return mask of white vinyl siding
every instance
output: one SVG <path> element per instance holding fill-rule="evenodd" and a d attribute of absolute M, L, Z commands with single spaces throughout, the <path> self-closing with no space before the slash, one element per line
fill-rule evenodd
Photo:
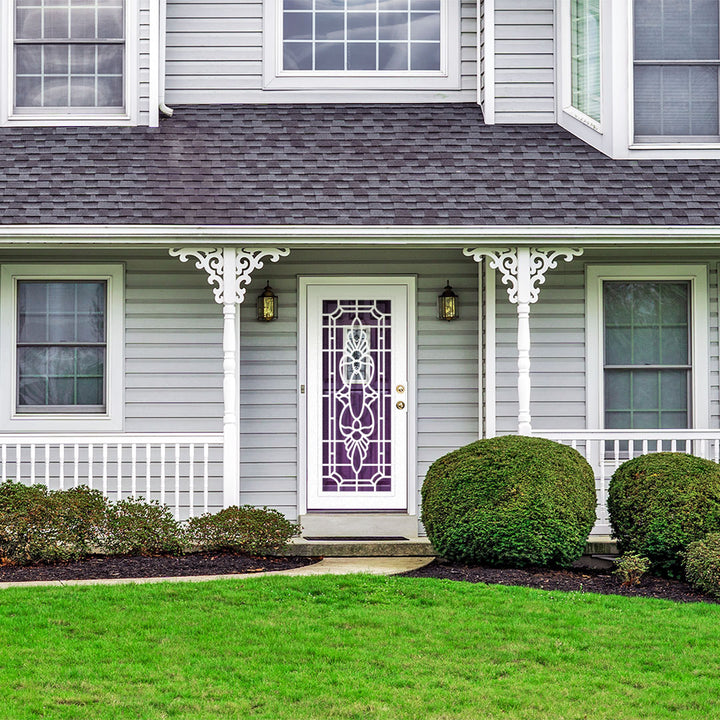
<path fill-rule="evenodd" d="M 392 101 L 453 100 L 474 101 L 476 97 L 476 0 L 461 0 L 461 89 L 439 92 L 418 90 L 394 91 L 263 91 L 263 2 L 259 0 L 234 1 L 168 0 L 167 13 L 166 99 L 169 104 L 196 103 L 200 104 L 292 102 L 359 99 L 363 101 Z"/>
<path fill-rule="evenodd" d="M 555 121 L 555 105 L 554 0 L 495 0 L 495 119 L 497 123 L 551 123 Z"/>

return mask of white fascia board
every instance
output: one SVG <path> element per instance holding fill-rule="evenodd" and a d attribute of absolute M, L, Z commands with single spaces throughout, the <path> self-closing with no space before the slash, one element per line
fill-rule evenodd
<path fill-rule="evenodd" d="M 647 246 L 655 247 L 716 248 L 720 245 L 720 226 L 592 226 L 562 225 L 533 226 L 521 225 L 495 226 L 414 226 L 273 225 L 251 226 L 134 225 L 0 225 L 0 247 L 34 246 L 67 248 L 92 246 L 97 248 L 136 247 L 162 247 L 189 242 L 196 246 L 221 244 L 250 246 L 271 244 L 292 247 L 358 246 L 461 247 L 475 244 L 501 246 L 510 244 L 518 246 L 535 246 L 539 244 L 556 244 L 560 241 L 572 242 L 584 248 L 627 248 Z"/>

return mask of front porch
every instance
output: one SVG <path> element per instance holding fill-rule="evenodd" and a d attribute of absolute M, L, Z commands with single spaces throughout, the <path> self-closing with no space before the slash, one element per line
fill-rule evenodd
<path fill-rule="evenodd" d="M 50 417 L 26 432 L 5 391 L 0 443 L 0 478 L 61 488 L 87 484 L 115 500 L 132 495 L 166 503 L 180 520 L 240 502 L 277 508 L 291 519 L 309 518 L 313 536 L 340 535 L 423 535 L 418 523 L 420 486 L 429 465 L 440 456 L 479 437 L 518 432 L 546 437 L 576 447 L 595 469 L 599 517 L 592 537 L 609 535 L 606 502 L 608 482 L 616 467 L 631 456 L 662 450 L 685 452 L 720 461 L 720 422 L 717 299 L 717 269 L 706 248 L 683 254 L 670 247 L 648 264 L 637 250 L 546 246 L 470 247 L 457 241 L 451 245 L 432 243 L 312 247 L 307 240 L 302 246 L 245 248 L 237 245 L 177 247 L 170 256 L 167 246 L 120 250 L 107 247 L 94 251 L 93 261 L 124 267 L 122 367 L 118 405 L 108 410 L 109 422 Z M 412 278 L 418 292 L 409 298 L 407 372 L 402 396 L 391 395 L 392 407 L 402 400 L 407 416 L 406 494 L 403 508 L 334 508 L 346 528 L 321 524 L 331 512 L 308 505 L 308 445 L 313 433 L 307 407 L 308 361 L 304 278 L 348 278 L 382 287 L 384 279 Z M 604 429 L 602 348 L 591 307 L 589 280 L 595 268 L 612 264 L 636 268 L 642 263 L 664 281 L 688 283 L 691 300 L 687 379 L 686 427 L 663 429 Z M 58 247 L 50 253 L 25 248 L 22 266 L 56 264 L 70 277 L 88 262 L 85 252 Z M 271 323 L 256 322 L 255 300 L 269 281 L 279 297 L 279 318 Z M 437 297 L 449 278 L 460 299 L 460 319 L 448 323 L 437 318 Z M 0 327 L 6 348 L 15 343 L 13 325 Z M 361 525 L 374 513 L 384 522 L 383 531 Z M 0 257 L 0 264 L 17 263 L 17 253 Z"/>

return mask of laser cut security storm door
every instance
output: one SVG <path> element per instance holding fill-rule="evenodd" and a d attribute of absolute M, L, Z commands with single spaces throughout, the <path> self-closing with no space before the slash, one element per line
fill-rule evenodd
<path fill-rule="evenodd" d="M 408 388 L 408 308 L 413 279 L 402 278 L 352 279 L 318 279 L 307 279 L 306 310 L 307 340 L 306 346 L 307 410 L 307 510 L 399 510 L 407 508 L 408 413 L 411 409 Z"/>

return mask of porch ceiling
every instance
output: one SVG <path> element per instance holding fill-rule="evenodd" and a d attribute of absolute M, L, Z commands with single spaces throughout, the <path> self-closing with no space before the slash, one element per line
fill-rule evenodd
<path fill-rule="evenodd" d="M 0 225 L 227 226 L 232 228 L 298 226 L 429 228 L 444 236 L 443 228 L 546 228 L 551 226 L 608 227 L 647 227 L 720 226 L 720 165 L 714 160 L 611 160 L 557 126 L 486 126 L 476 104 L 184 106 L 157 128 L 0 128 Z"/>

